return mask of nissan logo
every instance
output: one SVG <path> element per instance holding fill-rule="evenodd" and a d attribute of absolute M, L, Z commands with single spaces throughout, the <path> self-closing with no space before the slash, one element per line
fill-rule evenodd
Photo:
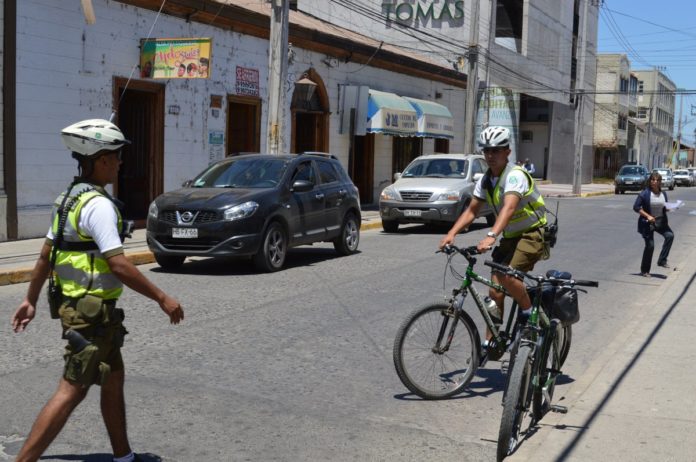
<path fill-rule="evenodd" d="M 198 213 L 196 211 L 196 213 L 189 211 L 182 212 L 176 211 L 177 219 L 178 224 L 183 225 L 189 225 L 193 223 Z"/>

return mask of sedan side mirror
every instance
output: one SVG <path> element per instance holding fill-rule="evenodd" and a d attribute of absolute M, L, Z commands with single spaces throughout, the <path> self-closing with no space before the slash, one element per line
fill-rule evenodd
<path fill-rule="evenodd" d="M 396 182 L 401 176 L 401 172 L 395 172 L 393 176 L 393 181 Z"/>
<path fill-rule="evenodd" d="M 314 185 L 315 184 L 310 181 L 306 180 L 297 180 L 293 183 L 292 187 L 292 191 L 295 192 L 305 192 L 309 191 L 313 189 Z"/>
<path fill-rule="evenodd" d="M 186 181 L 182 183 L 182 187 L 185 187 L 183 188 L 189 187 L 193 184 L 193 180 L 186 180 Z"/>
<path fill-rule="evenodd" d="M 473 181 L 475 182 L 482 178 L 484 175 L 484 174 L 480 172 L 473 174 Z"/>

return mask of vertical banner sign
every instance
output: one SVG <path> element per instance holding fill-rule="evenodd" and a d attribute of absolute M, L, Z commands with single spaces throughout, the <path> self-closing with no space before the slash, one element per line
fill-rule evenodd
<path fill-rule="evenodd" d="M 511 90 L 501 87 L 491 86 L 484 90 L 479 102 L 479 108 L 477 112 L 477 117 L 475 135 L 475 140 L 478 140 L 478 136 L 481 132 L 487 111 L 488 111 L 488 126 L 501 126 L 509 129 L 511 134 L 510 146 L 511 154 L 508 159 L 512 164 L 517 160 L 518 152 L 519 130 L 519 118 L 520 96 Z"/>
<path fill-rule="evenodd" d="M 209 149 L 209 165 L 217 161 L 222 159 L 224 156 L 224 132 L 217 130 L 209 130 L 209 137 L 208 141 Z"/>
<path fill-rule="evenodd" d="M 259 97 L 259 73 L 258 69 L 248 68 L 237 66 L 236 69 L 236 93 L 240 95 Z"/>
<path fill-rule="evenodd" d="M 211 55 L 211 38 L 184 38 L 182 39 L 157 39 L 141 40 L 141 49 L 140 64 L 141 78 L 164 79 L 179 78 L 183 79 L 202 78 L 208 78 L 209 74 Z"/>

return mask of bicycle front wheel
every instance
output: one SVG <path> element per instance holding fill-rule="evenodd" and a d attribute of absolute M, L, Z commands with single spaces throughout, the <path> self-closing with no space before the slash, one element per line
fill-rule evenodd
<path fill-rule="evenodd" d="M 507 456 L 513 453 L 523 438 L 527 430 L 532 424 L 531 415 L 529 411 L 532 394 L 532 347 L 528 345 L 521 345 L 518 350 L 511 371 L 506 393 L 503 404 L 504 408 L 501 420 L 497 449 L 497 460 L 501 461 Z"/>
<path fill-rule="evenodd" d="M 442 303 L 427 306 L 416 310 L 410 314 L 398 329 L 393 348 L 393 358 L 396 371 L 403 384 L 413 393 L 425 399 L 443 399 L 461 392 L 471 381 L 478 367 L 480 342 L 477 330 L 469 315 L 461 311 L 457 312 L 451 305 Z"/>
<path fill-rule="evenodd" d="M 539 385 L 534 389 L 533 396 L 533 410 L 535 419 L 538 421 L 547 413 L 551 406 L 557 376 L 560 372 L 564 333 L 561 328 L 559 334 L 549 333 L 552 337 L 546 344 L 542 350 L 540 358 L 539 374 Z"/>
<path fill-rule="evenodd" d="M 558 344 L 559 342 L 560 367 L 564 364 L 566 359 L 568 355 L 571 344 L 572 336 L 572 325 L 564 326 L 559 334 L 560 338 Z"/>

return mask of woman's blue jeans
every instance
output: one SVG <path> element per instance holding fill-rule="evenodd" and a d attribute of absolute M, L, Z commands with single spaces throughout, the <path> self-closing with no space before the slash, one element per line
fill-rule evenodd
<path fill-rule="evenodd" d="M 660 231 L 650 231 L 644 236 L 645 246 L 643 253 L 641 264 L 641 273 L 649 273 L 651 268 L 652 259 L 654 250 L 654 232 L 658 232 L 663 236 L 664 240 L 660 254 L 658 258 L 658 265 L 665 265 L 674 239 L 674 234 L 668 226 L 666 230 Z"/>

